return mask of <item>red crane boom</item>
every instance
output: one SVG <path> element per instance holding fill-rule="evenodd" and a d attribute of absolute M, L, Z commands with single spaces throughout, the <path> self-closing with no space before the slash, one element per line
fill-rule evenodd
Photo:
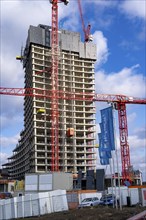
<path fill-rule="evenodd" d="M 146 99 L 145 99 L 122 95 L 102 94 L 82 93 L 67 93 L 63 91 L 57 91 L 57 95 L 56 98 L 59 99 L 63 99 L 84 100 L 88 100 L 102 102 L 114 103 L 116 108 L 118 111 L 119 126 L 120 142 L 121 152 L 122 172 L 123 180 L 131 179 L 130 178 L 129 174 L 130 162 L 130 156 L 128 140 L 128 132 L 127 119 L 126 108 L 126 104 L 146 104 Z M 51 98 L 52 96 L 52 91 L 48 90 L 37 89 L 31 88 L 24 88 L 26 89 L 20 88 L 8 88 L 0 87 L 0 94 L 3 95 L 31 96 L 34 97 L 42 97 Z M 57 170 L 58 164 L 58 160 L 57 162 L 57 166 L 53 168 Z M 57 158 L 58 157 L 54 156 L 53 160 Z M 53 134 L 56 135 L 56 133 Z"/>
<path fill-rule="evenodd" d="M 58 98 L 64 99 L 83 100 L 88 100 L 102 102 L 116 103 L 135 104 L 146 104 L 146 100 L 145 98 L 141 98 L 123 95 L 109 94 L 88 93 L 71 93 L 59 90 L 58 93 Z M 0 95 L 10 95 L 14 96 L 14 95 L 19 96 L 23 96 L 42 97 L 42 98 L 45 97 L 50 98 L 51 96 L 52 90 L 47 90 L 40 88 L 16 88 L 0 87 Z"/>
<path fill-rule="evenodd" d="M 87 42 L 92 41 L 93 40 L 91 35 L 90 34 L 91 26 L 89 23 L 86 29 L 85 26 L 83 16 L 81 4 L 81 0 L 78 0 L 78 5 L 81 19 L 83 32 L 84 32 L 84 41 Z"/>

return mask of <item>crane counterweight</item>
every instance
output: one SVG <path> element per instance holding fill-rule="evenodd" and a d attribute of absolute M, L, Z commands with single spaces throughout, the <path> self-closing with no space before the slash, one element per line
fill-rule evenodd
<path fill-rule="evenodd" d="M 69 0 L 49 0 L 51 4 L 56 3 L 64 3 L 66 6 L 69 2 Z"/>

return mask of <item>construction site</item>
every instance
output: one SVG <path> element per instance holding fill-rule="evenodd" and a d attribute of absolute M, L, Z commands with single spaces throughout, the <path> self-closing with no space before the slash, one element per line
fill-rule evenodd
<path fill-rule="evenodd" d="M 38 208 L 40 213 L 33 211 L 30 215 L 24 208 L 22 213 L 18 214 L 18 210 L 13 213 L 6 214 L 3 210 L 9 207 L 0 201 L 0 209 L 2 212 L 0 219 L 11 219 L 44 215 L 53 212 L 66 211 L 69 209 L 76 209 L 83 198 L 94 195 L 100 199 L 105 193 L 115 194 L 118 199 L 119 203 L 114 204 L 117 209 L 123 206 L 133 206 L 138 204 L 142 204 L 142 212 L 146 204 L 146 187 L 142 182 L 142 173 L 138 170 L 134 170 L 130 160 L 130 147 L 128 141 L 128 130 L 126 106 L 129 104 L 146 104 L 146 99 L 123 95 L 115 94 L 97 94 L 95 91 L 95 65 L 97 58 L 96 52 L 98 45 L 95 44 L 90 33 L 91 25 L 85 27 L 82 9 L 81 1 L 77 0 L 84 34 L 84 42 L 82 42 L 80 33 L 61 29 L 58 28 L 58 3 L 63 3 L 65 8 L 69 5 L 69 0 L 50 0 L 52 7 L 52 21 L 51 26 L 42 24 L 36 26 L 30 25 L 25 45 L 20 55 L 15 58 L 22 63 L 24 71 L 24 88 L 12 88 L 0 87 L 0 95 L 20 96 L 24 97 L 24 128 L 20 133 L 20 137 L 12 155 L 8 158 L 8 162 L 2 165 L 0 183 L 0 192 L 11 192 L 15 205 L 15 198 L 21 197 L 19 202 L 23 203 L 23 196 L 38 193 L 38 197 L 33 199 L 41 201 L 43 193 L 49 192 L 49 198 L 53 196 L 63 203 L 62 207 L 58 206 L 58 203 L 52 203 L 54 207 L 60 207 L 52 210 L 48 204 L 48 212 L 41 211 L 42 206 Z M 98 169 L 97 164 L 97 153 L 96 102 L 101 102 L 110 103 L 110 107 L 118 112 L 119 133 L 121 158 L 115 158 L 121 161 L 122 167 L 120 171 L 106 175 L 105 169 Z M 67 195 L 68 207 L 64 197 L 57 197 L 63 195 Z M 105 219 L 116 219 L 112 215 Z M 52 216 L 53 219 L 64 219 L 59 217 Z M 75 219 L 74 213 L 70 219 Z M 128 216 L 122 219 L 127 219 L 131 215 L 126 215 Z M 30 198 L 25 201 L 33 201 Z M 138 210 L 136 214 L 140 212 L 139 205 Z M 146 216 L 144 211 L 142 217 Z M 95 219 L 95 215 L 90 218 Z M 110 132 L 114 133 L 114 129 Z"/>

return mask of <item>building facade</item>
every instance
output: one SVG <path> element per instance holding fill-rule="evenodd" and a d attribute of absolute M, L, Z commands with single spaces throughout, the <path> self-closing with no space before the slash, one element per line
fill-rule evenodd
<path fill-rule="evenodd" d="M 84 173 L 90 169 L 95 169 L 96 161 L 96 155 L 94 150 L 95 146 L 95 134 L 96 130 L 95 117 L 95 104 L 92 100 L 59 99 L 59 132 L 59 171 L 76 173 L 80 170 Z M 24 96 L 24 129 L 20 134 L 20 139 L 16 147 L 13 151 L 13 155 L 9 159 L 8 164 L 4 164 L 9 168 L 10 175 L 12 179 L 20 179 L 24 178 L 25 173 L 41 173 L 51 171 L 51 98 L 34 96 L 35 97 Z M 91 96 L 95 91 L 95 87 L 94 64 L 96 60 L 96 46 L 92 42 L 86 43 L 81 42 L 79 33 L 72 32 L 64 30 L 59 30 L 59 53 L 57 54 L 59 66 L 58 73 L 58 87 L 60 91 L 64 91 L 68 93 L 80 94 L 85 93 Z M 51 91 L 51 30 L 50 26 L 40 25 L 36 27 L 30 26 L 28 33 L 28 37 L 24 51 L 23 61 L 23 65 L 25 72 L 25 88 L 31 88 L 40 90 L 46 90 Z M 73 129 L 73 136 L 68 136 L 67 133 L 70 128 Z"/>

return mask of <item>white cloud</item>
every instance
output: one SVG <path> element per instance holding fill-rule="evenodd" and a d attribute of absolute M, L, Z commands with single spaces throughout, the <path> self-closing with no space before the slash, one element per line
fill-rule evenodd
<path fill-rule="evenodd" d="M 142 41 L 145 41 L 146 37 L 146 26 L 144 26 L 141 31 L 138 35 L 138 39 Z"/>
<path fill-rule="evenodd" d="M 10 137 L 5 136 L 4 138 L 4 136 L 0 137 L 0 142 L 3 149 L 11 146 L 14 147 L 15 147 L 15 146 L 18 142 L 18 140 L 20 136 L 20 135 L 17 134 L 17 135 Z"/>
<path fill-rule="evenodd" d="M 12 151 L 15 147 L 18 142 L 18 140 L 20 136 L 17 134 L 18 135 L 7 137 L 8 136 L 3 137 L 5 136 L 0 137 L 0 145 L 1 143 L 0 152 L 0 165 L 1 165 L 7 162 L 7 158 L 12 155 Z"/>
<path fill-rule="evenodd" d="M 136 135 L 132 135 L 134 136 L 129 136 L 130 155 L 131 165 L 133 165 L 134 170 L 138 170 L 138 169 L 142 171 L 143 177 L 143 178 L 146 182 L 146 148 L 145 150 L 146 142 L 146 136 L 142 138 Z"/>
<path fill-rule="evenodd" d="M 104 72 L 104 70 L 97 71 L 96 74 L 96 92 L 99 93 L 116 94 L 120 94 L 138 97 L 145 97 L 145 80 L 143 75 L 137 71 L 136 70 L 138 66 L 139 65 L 136 65 L 129 68 L 126 67 L 121 70 L 121 71 L 113 73 L 108 74 Z"/>
<path fill-rule="evenodd" d="M 132 122 L 136 119 L 137 115 L 134 111 L 133 113 L 129 114 L 127 118 L 128 122 L 128 124 Z"/>
<path fill-rule="evenodd" d="M 23 77 L 24 75 L 21 64 L 16 61 L 15 56 L 15 55 L 10 53 L 8 54 L 4 54 L 4 56 L 1 56 L 1 86 L 6 87 L 23 87 L 24 82 L 23 84 L 24 79 Z"/>
<path fill-rule="evenodd" d="M 134 133 L 137 137 L 142 138 L 146 138 L 146 124 L 145 127 L 139 127 L 141 128 L 136 127 L 133 131 L 133 135 Z"/>
<path fill-rule="evenodd" d="M 129 0 L 125 0 L 124 2 L 123 0 L 120 6 L 120 9 L 126 14 L 130 17 L 137 17 L 139 18 L 146 19 L 146 0 L 135 1 Z"/>
<path fill-rule="evenodd" d="M 51 21 L 51 5 L 49 2 L 49 1 L 39 1 L 22 1 L 18 0 L 12 1 L 7 1 L 7 0 L 1 2 L 1 15 L 4 22 L 8 24 L 7 25 L 11 24 L 13 28 L 21 30 L 27 30 L 30 24 L 33 25 L 37 25 L 41 23 L 47 24 L 49 25 Z"/>
<path fill-rule="evenodd" d="M 20 116 L 21 115 L 23 111 L 22 112 L 23 108 L 23 97 L 15 96 L 5 96 L 3 95 L 0 100 L 1 102 L 0 110 L 1 116 L 4 116 L 8 118 L 10 117 L 12 118 L 15 113 L 16 116 Z"/>
<path fill-rule="evenodd" d="M 116 3 L 118 2 L 111 0 L 106 1 L 108 0 L 97 0 L 99 1 L 95 0 L 91 0 L 86 2 L 90 4 L 91 4 L 92 1 L 92 4 L 94 4 L 98 6 L 105 7 L 103 8 L 112 7 L 118 4 Z"/>
<path fill-rule="evenodd" d="M 2 165 L 3 164 L 7 162 L 7 158 L 10 156 L 8 154 L 0 152 L 0 169 Z"/>
<path fill-rule="evenodd" d="M 138 51 L 139 49 L 138 45 L 136 44 L 135 43 L 135 42 L 124 40 L 123 39 L 119 45 L 121 48 L 127 51 Z"/>
<path fill-rule="evenodd" d="M 96 124 L 96 132 L 97 134 L 101 132 L 99 124 Z"/>
<path fill-rule="evenodd" d="M 59 4 L 60 8 L 59 6 L 59 28 L 62 29 L 77 31 L 79 25 L 81 29 L 81 21 L 80 21 L 78 5 L 77 1 L 70 1 L 68 5 L 66 6 L 63 4 Z"/>
<path fill-rule="evenodd" d="M 33 1 L 22 1 L 18 0 L 12 1 L 1 1 L 1 7 L 0 11 L 1 15 L 1 67 L 1 86 L 12 87 L 23 87 L 24 75 L 21 64 L 16 61 L 15 57 L 20 54 L 20 51 L 22 44 L 25 44 L 28 28 L 30 24 L 34 25 L 38 25 L 40 23 L 46 23 L 50 24 L 51 16 L 48 12 L 52 10 L 49 2 Z"/>
<path fill-rule="evenodd" d="M 91 1 L 87 0 L 89 1 L 82 1 L 82 5 L 85 6 L 85 10 L 83 7 L 83 14 L 85 18 L 87 14 L 89 21 L 91 25 L 91 30 L 92 32 L 92 27 L 96 27 L 101 28 L 105 30 L 109 30 L 109 29 L 113 23 L 116 18 L 115 15 L 116 17 L 115 13 L 106 13 L 106 9 L 107 11 L 110 7 L 111 8 L 113 9 L 118 3 L 117 1 L 109 0 L 89 0 Z M 96 16 L 88 16 L 89 15 L 88 11 L 90 10 L 93 11 L 94 9 L 96 12 Z M 104 20 L 103 18 L 104 16 Z M 90 6 L 90 9 L 89 8 Z"/>
<path fill-rule="evenodd" d="M 23 1 L 19 0 L 11 1 L 6 0 L 1 2 L 1 6 L 0 10 L 1 16 L 1 52 L 0 50 L 1 56 L 1 86 L 12 87 L 23 87 L 23 82 L 24 78 L 22 74 L 23 74 L 22 65 L 16 61 L 15 57 L 20 54 L 21 46 L 25 45 L 28 29 L 30 25 L 35 25 L 42 24 L 51 25 L 51 18 L 52 20 L 51 12 L 51 5 L 49 1 L 34 1 Z M 63 4 L 59 4 L 58 10 L 59 12 L 59 20 L 66 18 L 68 18 L 64 21 L 60 21 L 60 28 L 71 28 L 75 30 L 80 18 L 76 16 L 77 6 L 77 2 L 72 1 L 66 6 Z"/>
<path fill-rule="evenodd" d="M 26 1 L 19 0 L 11 1 L 6 0 L 1 2 L 1 13 L 2 21 L 8 25 L 6 26 L 10 26 L 10 28 L 19 30 L 19 35 L 21 31 L 25 32 L 25 36 L 27 35 L 27 31 L 30 24 L 32 25 L 36 25 L 41 24 L 51 25 L 52 15 L 52 3 L 51 5 L 49 1 L 32 1 L 34 0 Z M 77 17 L 78 5 L 76 1 L 72 1 L 66 6 L 62 3 L 63 4 L 58 4 L 58 19 L 60 20 L 65 18 L 69 19 L 70 23 L 70 28 L 73 24 L 77 24 L 76 23 L 75 21 Z M 69 26 L 69 22 L 64 22 L 68 23 Z M 17 32 L 13 32 L 16 33 L 17 35 Z"/>
<path fill-rule="evenodd" d="M 144 138 L 140 138 L 136 135 L 131 135 L 133 136 L 129 136 L 128 138 L 131 150 L 132 149 L 137 149 L 139 151 L 143 148 L 144 150 L 146 142 L 146 137 Z"/>
<path fill-rule="evenodd" d="M 101 31 L 96 31 L 93 35 L 94 42 L 97 46 L 97 60 L 95 65 L 98 66 L 106 62 L 109 54 L 107 43 L 107 37 L 106 39 Z"/>
<path fill-rule="evenodd" d="M 0 117 L 0 125 L 1 129 L 7 129 L 14 130 L 14 128 L 19 128 L 19 126 L 23 127 L 23 117 L 19 115 L 17 116 L 16 112 L 12 114 L 9 114 L 8 110 L 6 114 L 7 115 L 1 116 Z"/>

